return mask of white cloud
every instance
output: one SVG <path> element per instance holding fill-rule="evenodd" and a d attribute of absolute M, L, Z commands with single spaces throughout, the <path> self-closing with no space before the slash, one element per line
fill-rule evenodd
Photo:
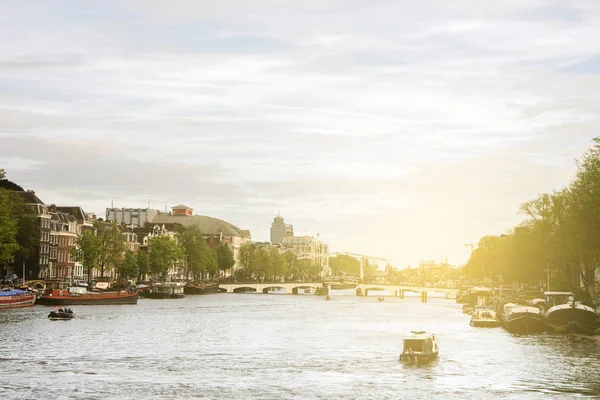
<path fill-rule="evenodd" d="M 464 261 L 464 243 L 486 233 L 503 231 L 518 221 L 517 205 L 540 192 L 566 184 L 574 169 L 573 159 L 585 150 L 598 125 L 600 71 L 593 71 L 600 44 L 589 38 L 600 37 L 600 8 L 594 0 L 569 2 L 533 0 L 482 2 L 477 0 L 420 2 L 322 1 L 127 1 L 102 1 L 86 6 L 49 1 L 0 3 L 0 36 L 12 38 L 0 43 L 0 160 L 15 181 L 35 190 L 48 202 L 72 201 L 99 212 L 113 200 L 132 205 L 190 203 L 198 212 L 223 218 L 255 232 L 255 238 L 263 241 L 272 215 L 279 210 L 302 231 L 322 232 L 334 249 L 362 251 L 390 258 L 402 266 L 448 253 L 451 260 Z M 576 73 L 583 62 L 586 74 Z"/>

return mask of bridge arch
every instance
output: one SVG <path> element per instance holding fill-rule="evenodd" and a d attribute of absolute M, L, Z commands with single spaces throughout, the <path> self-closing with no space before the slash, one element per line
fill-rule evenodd
<path fill-rule="evenodd" d="M 287 292 L 286 288 L 282 286 L 274 285 L 270 286 L 268 286 L 263 288 L 262 291 L 263 294 L 268 294 L 271 289 L 281 289 Z"/>
<path fill-rule="evenodd" d="M 254 287 L 245 286 L 241 286 L 234 289 L 233 288 L 233 293 L 256 293 L 257 291 L 258 290 Z"/>
<path fill-rule="evenodd" d="M 300 286 L 293 286 L 292 289 L 292 294 L 297 295 L 300 293 L 300 290 L 312 289 L 316 290 L 316 286 L 314 285 L 302 285 Z M 311 294 L 313 293 L 311 290 Z"/>

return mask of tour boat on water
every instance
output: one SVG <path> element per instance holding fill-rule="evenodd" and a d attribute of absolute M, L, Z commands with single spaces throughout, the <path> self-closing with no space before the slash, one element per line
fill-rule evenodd
<path fill-rule="evenodd" d="M 546 302 L 549 307 L 545 314 L 547 328 L 553 331 L 562 331 L 570 333 L 581 333 L 594 334 L 597 328 L 597 316 L 596 312 L 593 308 L 574 301 L 574 294 L 570 292 L 545 292 Z"/>
<path fill-rule="evenodd" d="M 0 309 L 9 308 L 16 308 L 33 306 L 35 303 L 36 297 L 35 293 L 26 290 L 7 288 L 0 290 Z"/>
<path fill-rule="evenodd" d="M 101 305 L 124 304 L 137 304 L 138 296 L 137 292 L 131 293 L 125 290 L 117 291 L 95 292 L 90 292 L 84 287 L 72 287 L 66 288 L 60 287 L 57 289 L 47 289 L 45 293 L 39 299 L 39 304 L 50 305 Z"/>
<path fill-rule="evenodd" d="M 538 307 L 517 305 L 518 304 L 507 303 L 503 308 L 503 324 L 506 330 L 512 333 L 522 334 L 541 333 L 545 327 L 545 319 L 543 314 Z"/>
<path fill-rule="evenodd" d="M 500 325 L 500 323 L 497 317 L 496 312 L 493 308 L 489 307 L 476 307 L 473 311 L 472 316 L 470 320 L 470 325 L 476 327 L 496 327 Z"/>
<path fill-rule="evenodd" d="M 437 341 L 434 334 L 423 331 L 412 331 L 411 334 L 404 335 L 403 342 L 403 350 L 399 358 L 400 361 L 413 362 L 428 361 L 433 360 L 438 357 L 439 349 Z"/>
<path fill-rule="evenodd" d="M 73 311 L 69 308 L 62 309 L 62 308 L 58 309 L 57 307 L 57 310 L 50 312 L 49 316 L 47 317 L 51 320 L 68 320 L 73 319 L 74 315 Z"/>

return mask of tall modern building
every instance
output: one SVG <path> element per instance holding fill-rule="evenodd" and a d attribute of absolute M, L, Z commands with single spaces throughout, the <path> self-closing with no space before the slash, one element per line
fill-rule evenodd
<path fill-rule="evenodd" d="M 146 223 L 150 222 L 161 213 L 159 210 L 147 208 L 106 208 L 106 221 L 112 222 L 114 221 L 119 224 L 124 224 L 127 226 L 135 228 L 144 227 Z"/>
<path fill-rule="evenodd" d="M 290 237 L 294 236 L 293 225 L 284 223 L 284 219 L 279 214 L 275 217 L 271 227 L 270 236 L 270 240 L 271 244 L 276 245 L 280 245 L 284 238 Z"/>

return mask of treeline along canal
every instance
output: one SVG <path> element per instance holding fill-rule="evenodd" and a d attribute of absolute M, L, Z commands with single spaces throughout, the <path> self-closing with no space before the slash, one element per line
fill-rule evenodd
<path fill-rule="evenodd" d="M 171 399 L 205 398 L 214 399 L 333 399 L 538 398 L 600 395 L 600 342 L 590 338 L 560 335 L 514 336 L 502 329 L 479 329 L 469 326 L 469 318 L 454 301 L 430 298 L 428 304 L 416 299 L 389 298 L 380 303 L 375 297 L 334 296 L 330 302 L 318 296 L 293 296 L 223 294 L 210 296 L 192 296 L 179 300 L 140 300 L 136 306 L 78 306 L 74 320 L 51 322 L 46 317 L 51 308 L 42 306 L 0 311 L 0 395 L 6 399 L 50 398 L 55 399 L 107 399 L 116 398 Z M 416 329 L 428 330 L 436 334 L 440 347 L 440 359 L 426 366 L 408 366 L 398 362 L 403 334 Z"/>

